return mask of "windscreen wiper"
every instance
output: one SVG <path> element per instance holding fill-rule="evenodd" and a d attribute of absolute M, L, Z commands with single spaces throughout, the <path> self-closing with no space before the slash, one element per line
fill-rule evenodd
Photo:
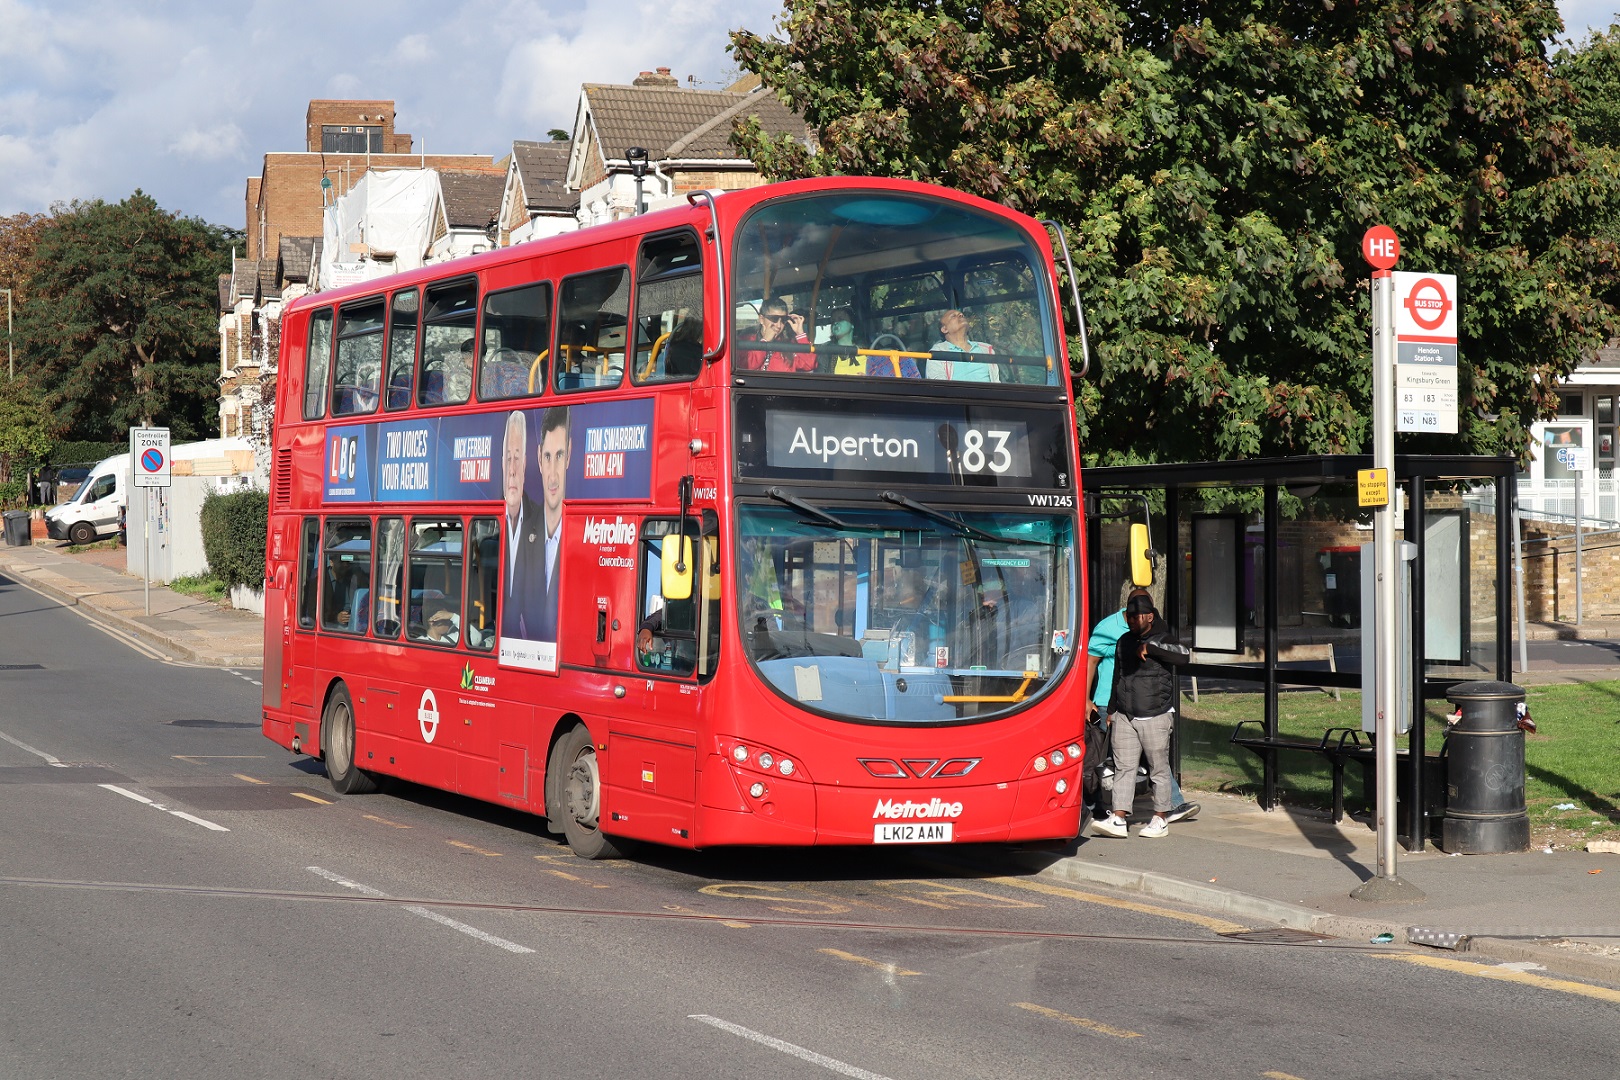
<path fill-rule="evenodd" d="M 877 527 L 868 525 L 860 525 L 849 523 L 807 501 L 790 494 L 777 487 L 769 487 L 765 493 L 768 497 L 785 504 L 821 522 L 845 531 L 874 531 Z"/>
<path fill-rule="evenodd" d="M 1017 545 L 1051 546 L 1048 542 L 1019 538 L 1009 538 L 996 535 L 951 517 L 940 511 L 891 490 L 879 492 L 880 499 L 903 507 L 913 512 L 946 525 L 963 536 L 970 536 L 990 543 Z"/>

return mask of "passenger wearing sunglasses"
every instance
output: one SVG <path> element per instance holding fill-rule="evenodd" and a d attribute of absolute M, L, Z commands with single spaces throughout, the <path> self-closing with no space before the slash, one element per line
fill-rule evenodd
<path fill-rule="evenodd" d="M 769 342 L 793 342 L 808 346 L 804 315 L 789 311 L 788 305 L 779 299 L 765 301 L 760 309 L 758 330 L 742 335 L 742 341 Z M 804 372 L 816 370 L 816 357 L 811 351 L 776 351 L 752 348 L 744 353 L 744 367 L 752 371 Z"/>

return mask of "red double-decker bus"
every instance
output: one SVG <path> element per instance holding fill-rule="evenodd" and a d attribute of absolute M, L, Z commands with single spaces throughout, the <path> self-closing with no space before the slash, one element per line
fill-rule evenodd
<path fill-rule="evenodd" d="M 626 839 L 682 846 L 1004 842 L 1075 836 L 1080 826 L 1084 592 L 1077 451 L 1051 236 L 1036 221 L 962 193 L 896 180 L 830 178 L 690 196 L 686 206 L 298 299 L 283 313 L 267 554 L 264 734 L 280 745 L 322 758 L 337 791 L 357 794 L 390 776 L 541 814 L 585 858 L 613 855 Z"/>

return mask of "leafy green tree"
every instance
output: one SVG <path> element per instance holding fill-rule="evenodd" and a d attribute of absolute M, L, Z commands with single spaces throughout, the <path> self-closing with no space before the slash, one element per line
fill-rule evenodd
<path fill-rule="evenodd" d="M 27 378 L 9 379 L 0 377 L 0 484 L 20 480 L 23 469 L 45 458 L 54 443 L 45 423 L 40 396 Z"/>
<path fill-rule="evenodd" d="M 211 427 L 217 399 L 218 341 L 218 276 L 230 269 L 230 231 L 166 212 L 140 190 L 116 205 L 97 200 L 57 207 L 40 232 L 29 268 L 29 302 L 20 314 L 16 331 L 20 366 L 23 354 L 42 388 L 53 431 L 81 438 L 118 438 L 131 426 L 167 425 L 177 439 L 194 438 Z"/>
<path fill-rule="evenodd" d="M 1591 226 L 1615 200 L 1610 180 L 1593 175 L 1567 120 L 1576 98 L 1555 72 L 1544 43 L 1562 28 L 1553 2 L 1525 0 L 1413 4 L 1404 0 L 1214 0 L 1206 2 L 787 0 L 777 39 L 739 30 L 731 36 L 734 55 L 809 121 L 819 136 L 815 149 L 766 139 L 757 124 L 739 124 L 733 140 L 773 178 L 848 173 L 914 177 L 966 190 L 1067 226 L 1101 374 L 1080 387 L 1080 425 L 1090 461 L 1179 460 L 1362 450 L 1370 447 L 1369 299 L 1359 240 L 1371 224 L 1390 224 L 1403 240 L 1402 268 L 1457 273 L 1462 291 L 1459 436 L 1400 436 L 1398 447 L 1413 452 L 1525 453 L 1528 425 L 1554 408 L 1553 384 L 1610 335 L 1617 248 Z"/>

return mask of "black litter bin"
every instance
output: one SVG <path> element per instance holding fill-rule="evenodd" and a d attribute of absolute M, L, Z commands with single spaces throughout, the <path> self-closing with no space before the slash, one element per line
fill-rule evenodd
<path fill-rule="evenodd" d="M 30 519 L 28 511 L 4 511 L 3 518 L 5 543 L 9 546 L 27 546 L 31 543 L 30 524 Z"/>
<path fill-rule="evenodd" d="M 1517 705 L 1524 700 L 1525 690 L 1508 682 L 1482 682 L 1457 685 L 1447 697 L 1461 709 L 1461 717 L 1448 733 L 1447 803 L 1443 822 L 1441 847 L 1449 853 L 1498 853 L 1527 851 L 1530 845 L 1530 828 L 1526 806 L 1524 733 L 1517 723 Z"/>

